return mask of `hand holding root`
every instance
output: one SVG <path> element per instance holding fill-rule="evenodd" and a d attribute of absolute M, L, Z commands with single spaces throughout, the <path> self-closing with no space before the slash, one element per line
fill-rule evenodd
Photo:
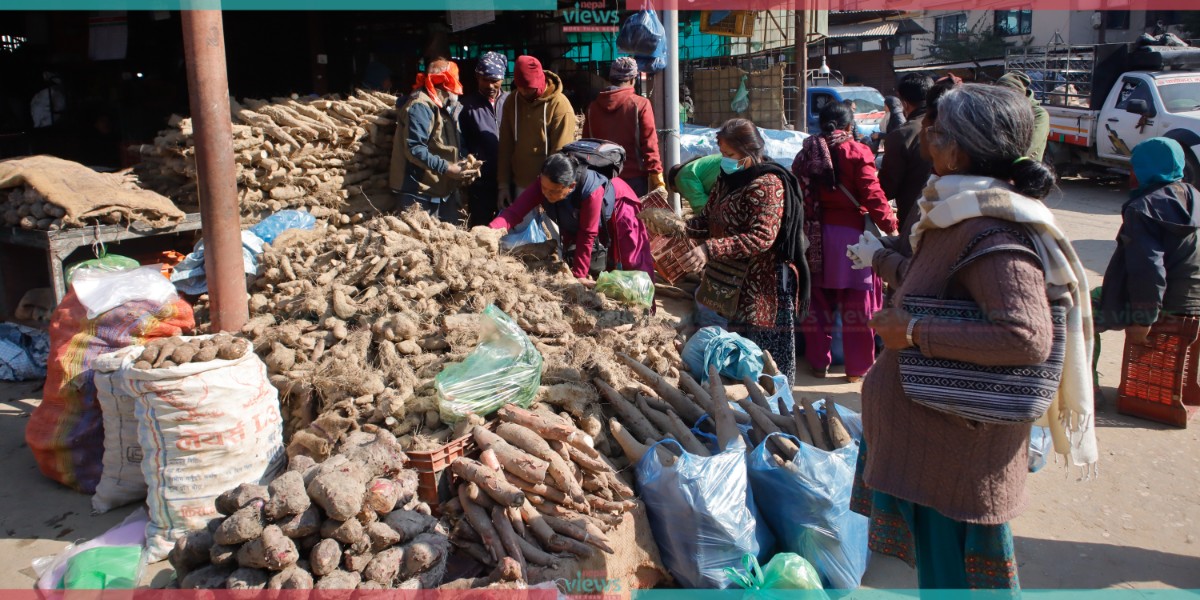
<path fill-rule="evenodd" d="M 686 229 L 684 221 L 669 210 L 660 208 L 648 208 L 641 211 L 638 215 L 638 219 L 642 221 L 650 232 L 659 235 L 678 237 L 685 237 Z"/>

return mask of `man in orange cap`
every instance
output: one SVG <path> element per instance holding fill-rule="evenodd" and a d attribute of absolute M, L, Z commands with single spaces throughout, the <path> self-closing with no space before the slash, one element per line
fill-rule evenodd
<path fill-rule="evenodd" d="M 458 224 L 462 220 L 461 189 L 479 176 L 479 170 L 469 170 L 460 154 L 460 137 L 458 114 L 461 108 L 457 98 L 463 93 L 455 62 L 439 59 L 428 64 L 426 72 L 418 75 L 414 90 L 398 112 L 397 132 L 394 138 L 389 183 L 399 202 L 400 211 L 415 203 L 442 220 Z"/>

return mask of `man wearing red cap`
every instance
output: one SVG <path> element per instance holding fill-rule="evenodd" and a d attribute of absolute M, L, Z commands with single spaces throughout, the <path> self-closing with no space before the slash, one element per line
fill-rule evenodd
<path fill-rule="evenodd" d="M 514 81 L 517 91 L 504 105 L 500 128 L 500 142 L 498 166 L 498 208 L 502 209 L 511 204 L 515 185 L 517 195 L 539 178 L 542 164 L 547 157 L 575 139 L 575 115 L 569 101 L 562 92 L 562 81 L 555 73 L 544 70 L 539 60 L 531 56 L 521 56 L 516 59 Z"/>
<path fill-rule="evenodd" d="M 440 59 L 429 63 L 426 72 L 418 75 L 413 92 L 398 112 L 397 132 L 394 137 L 389 182 L 401 210 L 415 204 L 444 221 L 459 223 L 462 217 L 460 188 L 479 176 L 479 170 L 468 170 L 460 153 L 459 110 L 458 97 L 463 93 L 456 63 Z"/>

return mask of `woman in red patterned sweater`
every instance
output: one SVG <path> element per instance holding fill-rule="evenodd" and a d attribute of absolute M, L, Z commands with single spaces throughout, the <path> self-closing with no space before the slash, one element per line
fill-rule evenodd
<path fill-rule="evenodd" d="M 794 383 L 795 367 L 795 348 L 794 335 L 797 312 L 808 304 L 808 276 L 801 249 L 803 210 L 798 185 L 791 173 L 764 155 L 765 143 L 757 127 L 747 119 L 731 119 L 715 134 L 722 155 L 721 172 L 701 215 L 687 222 L 687 236 L 704 241 L 684 259 L 684 266 L 694 272 L 704 271 L 698 301 L 729 320 L 728 330 L 744 336 L 772 354 L 782 374 Z"/>

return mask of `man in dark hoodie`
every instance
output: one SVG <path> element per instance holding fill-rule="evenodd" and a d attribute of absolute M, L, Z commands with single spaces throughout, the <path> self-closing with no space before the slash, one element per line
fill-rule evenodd
<path fill-rule="evenodd" d="M 583 136 L 589 138 L 600 138 L 619 144 L 626 150 L 626 160 L 619 177 L 630 186 L 639 197 L 644 196 L 648 190 L 665 187 L 653 111 L 648 99 L 635 93 L 634 85 L 639 72 L 636 60 L 631 57 L 620 57 L 612 63 L 609 73 L 609 80 L 612 85 L 590 104 L 587 111 Z"/>
<path fill-rule="evenodd" d="M 508 63 L 504 55 L 494 52 L 488 52 L 481 56 L 475 70 L 477 91 L 463 98 L 463 110 L 460 116 L 463 152 L 483 161 L 480 178 L 468 188 L 468 226 L 472 227 L 489 223 L 497 212 L 497 181 L 499 146 L 499 120 L 509 93 L 502 91 Z"/>
<path fill-rule="evenodd" d="M 916 202 L 921 196 L 932 170 L 931 162 L 921 155 L 920 136 L 926 111 L 926 97 L 933 86 L 933 79 L 927 75 L 913 73 L 905 76 L 898 85 L 897 93 L 906 121 L 894 128 L 889 127 L 883 142 L 885 152 L 879 174 L 880 184 L 887 198 L 896 201 L 898 217 L 901 224 L 900 236 L 906 238 L 915 221 Z"/>
<path fill-rule="evenodd" d="M 1117 247 L 1105 273 L 1099 312 L 1096 316 L 1097 330 L 1125 330 L 1127 339 L 1144 345 L 1151 327 L 1163 317 L 1200 315 L 1200 213 L 1197 209 L 1200 193 L 1197 189 L 1182 181 L 1185 159 L 1184 149 L 1175 140 L 1159 137 L 1145 140 L 1133 149 L 1131 159 L 1137 187 L 1122 210 L 1123 222 L 1117 238 Z"/>
<path fill-rule="evenodd" d="M 1047 145 L 1050 126 L 1050 120 L 1048 112 L 1044 109 L 1033 95 L 1031 78 L 1022 71 L 1012 71 L 1003 75 L 997 80 L 997 84 L 1015 90 L 1029 98 L 1034 118 L 1034 127 L 1031 145 L 1027 155 L 1034 160 L 1041 162 Z"/>

